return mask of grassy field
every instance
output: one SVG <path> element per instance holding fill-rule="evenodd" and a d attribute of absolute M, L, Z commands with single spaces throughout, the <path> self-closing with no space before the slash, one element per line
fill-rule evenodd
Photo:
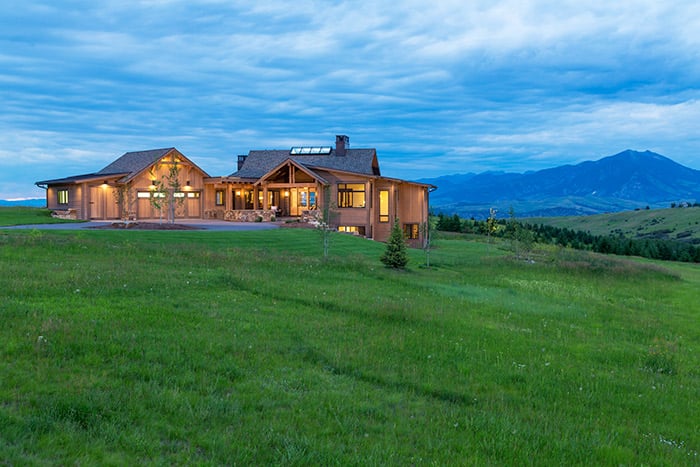
<path fill-rule="evenodd" d="M 51 211 L 47 209 L 22 207 L 0 207 L 0 226 L 25 225 L 82 222 L 82 221 L 67 220 L 55 218 L 51 216 Z"/>
<path fill-rule="evenodd" d="M 633 211 L 585 216 L 575 216 L 525 219 L 527 222 L 550 225 L 557 227 L 590 232 L 595 235 L 616 235 L 621 234 L 629 238 L 657 238 L 673 240 L 691 241 L 695 243 L 700 243 L 700 208 L 695 207 L 691 208 L 658 209 Z"/>
<path fill-rule="evenodd" d="M 346 235 L 333 236 L 329 261 L 320 259 L 321 241 L 316 231 L 281 229 L 261 232 L 0 231 L 0 317 L 0 463 L 12 465 L 103 464 L 360 465 L 698 465 L 700 461 L 700 310 L 697 299 L 700 276 L 698 266 L 635 261 L 555 249 L 538 252 L 534 263 L 519 261 L 499 246 L 454 236 L 436 241 L 431 270 L 420 267 L 424 253 L 414 249 L 408 272 L 385 270 L 378 260 L 384 245 Z"/>

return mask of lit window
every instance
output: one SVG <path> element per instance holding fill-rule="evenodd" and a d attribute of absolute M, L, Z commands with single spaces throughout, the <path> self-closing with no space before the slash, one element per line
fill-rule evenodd
<path fill-rule="evenodd" d="M 68 189 L 62 189 L 57 191 L 57 198 L 58 204 L 68 204 L 69 202 L 69 193 Z"/>
<path fill-rule="evenodd" d="M 338 208 L 365 208 L 365 185 L 361 183 L 352 184 L 349 183 L 345 184 L 338 184 Z"/>
<path fill-rule="evenodd" d="M 215 204 L 218 206 L 223 206 L 224 204 L 224 191 L 222 190 L 216 190 L 215 195 Z"/>
<path fill-rule="evenodd" d="M 183 198 L 185 197 L 185 193 L 181 192 L 176 192 L 173 194 L 174 198 Z"/>
<path fill-rule="evenodd" d="M 419 225 L 417 224 L 404 224 L 403 226 L 403 230 L 405 238 L 410 239 L 418 239 L 419 237 Z"/>
<path fill-rule="evenodd" d="M 358 235 L 365 236 L 365 226 L 339 226 L 338 228 L 338 232 L 351 233 Z"/>
<path fill-rule="evenodd" d="M 149 192 L 139 191 L 137 194 L 137 198 L 139 198 L 146 199 L 151 197 L 151 192 Z"/>
<path fill-rule="evenodd" d="M 200 198 L 200 193 L 198 192 L 188 192 L 187 195 L 188 198 Z"/>
<path fill-rule="evenodd" d="M 389 222 L 389 190 L 379 190 L 379 222 Z"/>

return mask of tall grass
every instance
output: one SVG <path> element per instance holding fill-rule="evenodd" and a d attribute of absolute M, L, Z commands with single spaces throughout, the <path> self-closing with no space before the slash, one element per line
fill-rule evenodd
<path fill-rule="evenodd" d="M 333 236 L 330 260 L 321 259 L 321 240 L 314 231 L 284 229 L 261 232 L 0 232 L 0 289 L 2 293 L 0 342 L 0 459 L 9 464 L 208 464 L 335 465 L 360 464 L 599 465 L 640 464 L 697 465 L 700 437 L 697 287 L 700 281 L 696 268 L 634 261 L 553 249 L 539 252 L 533 263 L 516 260 L 495 245 L 455 238 L 438 241 L 431 255 L 432 269 L 420 268 L 423 253 L 414 249 L 407 273 L 388 270 L 378 261 L 384 245 L 343 235 Z"/>

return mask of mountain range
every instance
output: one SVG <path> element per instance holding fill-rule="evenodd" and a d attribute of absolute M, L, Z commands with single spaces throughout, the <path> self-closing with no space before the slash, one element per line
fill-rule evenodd
<path fill-rule="evenodd" d="M 21 207 L 46 207 L 46 202 L 45 198 L 23 198 L 25 199 L 1 200 L 0 198 L 0 206 L 9 207 L 14 207 L 12 206 Z"/>
<path fill-rule="evenodd" d="M 694 202 L 700 198 L 700 171 L 689 168 L 659 154 L 649 151 L 626 150 L 618 154 L 597 160 L 523 173 L 492 172 L 457 174 L 419 180 L 439 187 L 431 196 L 431 205 L 434 211 L 449 214 L 456 213 L 463 217 L 486 218 L 490 208 L 496 208 L 504 217 L 512 207 L 518 217 L 532 217 L 595 214 L 653 207 L 669 207 L 670 203 Z"/>

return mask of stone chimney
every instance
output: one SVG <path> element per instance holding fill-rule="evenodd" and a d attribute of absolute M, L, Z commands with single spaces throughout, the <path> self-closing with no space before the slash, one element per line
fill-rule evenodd
<path fill-rule="evenodd" d="M 347 148 L 349 148 L 349 137 L 345 135 L 336 135 L 336 156 L 345 156 Z"/>
<path fill-rule="evenodd" d="M 246 155 L 238 155 L 238 170 L 242 170 L 241 169 L 243 166 L 247 157 Z"/>

